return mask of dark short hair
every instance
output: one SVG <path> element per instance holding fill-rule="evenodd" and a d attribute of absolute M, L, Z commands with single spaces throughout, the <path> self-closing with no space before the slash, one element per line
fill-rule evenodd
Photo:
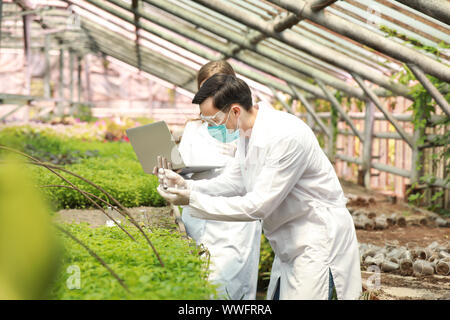
<path fill-rule="evenodd" d="M 224 110 L 232 104 L 236 103 L 243 107 L 247 112 L 252 106 L 252 98 L 250 89 L 244 81 L 235 77 L 235 76 L 223 74 L 216 74 L 205 81 L 191 102 L 194 104 L 200 104 L 208 98 L 213 96 L 213 105 L 220 110 Z"/>

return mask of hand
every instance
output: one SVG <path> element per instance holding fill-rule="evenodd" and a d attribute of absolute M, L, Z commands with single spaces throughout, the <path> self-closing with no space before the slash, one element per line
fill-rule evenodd
<path fill-rule="evenodd" d="M 173 171 L 171 162 L 168 162 L 166 158 L 160 156 L 159 155 L 157 159 L 158 163 L 158 167 L 154 167 L 153 174 L 158 176 L 159 181 L 165 190 L 169 187 L 183 188 L 187 188 L 187 184 L 185 180 L 178 174 Z"/>
<path fill-rule="evenodd" d="M 166 190 L 163 189 L 160 184 L 157 189 L 158 193 L 166 200 L 174 205 L 187 205 L 189 204 L 190 196 L 190 191 L 188 188 L 184 189 L 173 188 L 171 187 Z"/>

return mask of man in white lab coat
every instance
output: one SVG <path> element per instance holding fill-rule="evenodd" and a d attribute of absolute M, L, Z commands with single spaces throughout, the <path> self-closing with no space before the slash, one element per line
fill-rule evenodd
<path fill-rule="evenodd" d="M 262 220 L 264 232 L 277 257 L 277 269 L 280 299 L 329 299 L 330 279 L 333 279 L 338 299 L 358 299 L 362 289 L 358 247 L 353 221 L 346 207 L 346 199 L 333 167 L 324 153 L 311 129 L 300 119 L 292 115 L 278 111 L 262 103 L 253 106 L 250 89 L 244 81 L 232 76 L 218 74 L 205 81 L 192 102 L 199 104 L 202 116 L 207 117 L 223 114 L 222 124 L 227 128 L 227 135 L 239 130 L 240 137 L 234 161 L 219 176 L 209 180 L 187 181 L 177 174 L 165 168 L 155 168 L 154 172 L 169 188 L 158 187 L 158 192 L 169 201 L 181 205 L 188 205 L 196 209 L 195 214 L 198 218 L 228 221 L 243 221 Z"/>
<path fill-rule="evenodd" d="M 217 290 L 219 297 L 235 300 L 252 300 L 256 298 L 261 231 L 261 223 L 257 221 L 233 222 L 199 219 L 194 217 L 196 209 L 186 205 L 183 209 L 182 219 L 186 227 L 186 232 L 198 245 L 202 244 L 210 252 L 210 264 L 208 280 L 213 283 L 218 285 Z M 212 137 L 208 128 L 216 129 L 216 127 L 208 127 L 208 122 L 194 121 L 189 121 L 186 126 L 180 143 L 178 147 L 184 161 L 191 164 L 203 164 L 223 166 L 228 162 L 233 161 L 236 147 L 236 140 L 224 143 Z M 194 180 L 209 179 L 219 175 L 223 168 L 193 174 L 190 179 Z"/>

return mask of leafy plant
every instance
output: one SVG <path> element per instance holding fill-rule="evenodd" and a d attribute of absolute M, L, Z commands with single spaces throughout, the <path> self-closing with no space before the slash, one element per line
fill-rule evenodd
<path fill-rule="evenodd" d="M 269 282 L 272 265 L 275 256 L 269 242 L 263 233 L 261 236 L 260 254 L 260 258 L 258 272 L 258 286 L 259 290 L 265 291 L 267 289 Z"/>
<path fill-rule="evenodd" d="M 136 157 L 130 144 L 122 142 L 116 142 L 84 141 L 80 139 L 67 137 L 59 134 L 51 129 L 37 130 L 31 127 L 9 127 L 0 130 L 0 144 L 27 152 L 41 160 L 45 160 L 54 163 L 63 164 L 65 168 L 90 180 L 96 184 L 103 186 L 110 194 L 126 207 L 133 207 L 146 205 L 151 206 L 162 206 L 166 204 L 163 198 L 157 193 L 156 189 L 158 182 L 156 177 L 144 173 Z M 66 188 L 54 190 L 44 190 L 53 204 L 55 210 L 65 208 L 87 208 L 93 205 L 77 191 Z M 31 168 L 39 185 L 60 185 L 62 180 L 47 171 L 40 168 Z M 104 195 L 92 186 L 81 180 L 74 181 L 76 186 L 101 198 L 107 200 Z M 65 178 L 68 174 L 62 173 Z"/>
<path fill-rule="evenodd" d="M 87 245 L 94 249 L 122 279 L 129 289 L 127 293 L 106 269 L 102 266 L 80 245 L 65 235 L 61 234 L 65 251 L 62 268 L 55 281 L 49 298 L 54 299 L 209 299 L 215 297 L 215 287 L 207 281 L 206 262 L 198 255 L 198 249 L 179 234 L 162 229 L 154 229 L 150 236 L 152 241 L 160 250 L 165 262 L 165 268 L 160 266 L 156 257 L 148 254 L 147 246 L 134 228 L 128 228 L 129 232 L 138 239 L 137 243 L 133 241 L 117 228 L 102 227 L 94 229 L 85 224 L 73 224 L 62 226 Z M 76 266 L 80 269 L 81 289 L 70 289 L 65 285 L 71 275 L 68 271 L 69 266 Z"/>
<path fill-rule="evenodd" d="M 416 142 L 419 148 L 418 160 L 414 169 L 419 171 L 423 169 L 423 165 L 420 160 L 424 154 L 423 147 L 426 143 L 430 143 L 437 146 L 443 146 L 442 150 L 436 154 L 431 155 L 431 162 L 436 163 L 440 158 L 443 162 L 444 166 L 444 184 L 450 183 L 450 136 L 448 128 L 450 124 L 450 119 L 446 116 L 440 122 L 432 124 L 430 120 L 432 115 L 436 113 L 436 104 L 428 91 L 424 88 L 419 81 L 410 88 L 410 93 L 413 103 L 409 109 L 413 112 L 413 119 L 414 129 L 419 131 L 419 137 Z M 445 44 L 443 41 L 436 47 L 428 46 L 417 40 L 400 33 L 393 29 L 384 26 L 380 26 L 380 30 L 386 33 L 386 37 L 394 37 L 400 39 L 418 49 L 432 54 L 438 58 L 442 55 L 439 48 L 450 48 L 450 45 Z M 413 191 L 421 184 L 431 184 L 435 182 L 437 177 L 432 174 L 425 174 L 415 181 L 407 191 L 409 201 L 419 206 L 431 190 L 423 189 L 419 191 Z M 417 79 L 408 67 L 404 64 L 404 70 L 392 75 L 392 78 L 402 84 L 409 85 Z M 429 202 L 428 209 L 438 212 L 447 213 L 441 206 L 439 199 L 443 197 L 444 193 L 442 189 L 429 196 Z M 450 94 L 447 83 L 427 74 L 427 77 L 430 81 L 441 93 L 447 101 L 450 101 Z M 436 135 L 432 141 L 427 142 L 426 129 L 430 126 L 433 126 L 439 130 L 443 127 L 444 135 Z"/>

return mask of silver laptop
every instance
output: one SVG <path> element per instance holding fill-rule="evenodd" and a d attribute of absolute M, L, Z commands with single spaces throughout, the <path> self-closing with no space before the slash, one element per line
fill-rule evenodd
<path fill-rule="evenodd" d="M 149 174 L 153 174 L 153 168 L 157 166 L 157 156 L 162 156 L 172 163 L 173 170 L 177 170 L 181 169 L 180 174 L 184 175 L 184 174 L 208 171 L 216 168 L 220 168 L 220 166 L 201 165 L 192 166 L 188 166 L 185 164 L 166 123 L 163 121 L 153 123 L 133 128 L 126 130 L 126 133 L 139 160 L 144 171 Z"/>

